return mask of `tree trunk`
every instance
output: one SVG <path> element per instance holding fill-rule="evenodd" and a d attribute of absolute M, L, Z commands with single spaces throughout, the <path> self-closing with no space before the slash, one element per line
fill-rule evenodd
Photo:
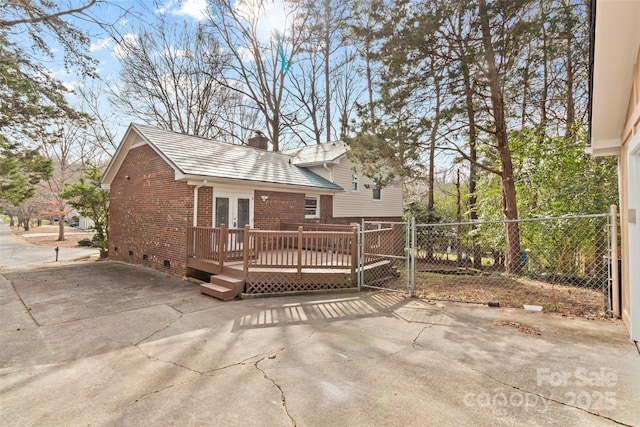
<path fill-rule="evenodd" d="M 547 32 L 544 21 L 546 17 L 545 8 L 544 10 L 546 0 L 541 0 L 540 5 L 540 13 L 543 20 L 542 29 L 542 56 L 543 78 L 542 87 L 540 95 L 540 123 L 539 127 L 541 136 L 546 135 L 547 115 L 547 101 L 549 89 L 549 82 L 548 45 L 548 39 Z"/>
<path fill-rule="evenodd" d="M 330 48 L 331 44 L 330 29 L 330 20 L 331 16 L 330 9 L 330 4 L 329 0 L 325 0 L 324 3 L 325 20 L 324 25 L 325 29 L 324 38 L 324 48 L 325 50 L 324 55 L 325 67 L 324 71 L 325 83 L 325 98 L 326 120 L 326 142 L 331 142 L 331 98 L 330 75 Z"/>
<path fill-rule="evenodd" d="M 65 236 L 64 234 L 65 230 L 64 223 L 64 213 L 63 211 L 58 213 L 59 215 L 58 228 L 59 226 L 58 233 L 58 237 L 57 241 L 63 241 L 65 240 Z"/>
<path fill-rule="evenodd" d="M 568 27 L 566 30 L 567 37 L 566 44 L 566 55 L 565 59 L 566 77 L 566 135 L 573 140 L 575 140 L 575 103 L 573 90 L 574 80 L 573 45 L 573 23 L 570 10 L 571 6 L 565 4 L 566 16 L 567 14 L 566 20 Z"/>
<path fill-rule="evenodd" d="M 439 119 L 441 102 L 441 88 L 439 76 L 434 76 L 434 87 L 436 99 L 434 114 L 434 119 L 431 130 L 430 136 L 429 153 L 428 176 L 428 207 L 427 221 L 430 225 L 435 222 L 435 217 L 434 213 L 435 207 L 435 200 L 434 196 L 435 190 L 435 163 L 436 143 L 438 136 Z M 433 260 L 433 251 L 435 240 L 433 228 L 429 226 L 427 236 L 426 255 L 426 259 Z"/>
<path fill-rule="evenodd" d="M 477 182 L 477 167 L 475 163 L 478 161 L 477 150 L 477 133 L 475 117 L 475 110 L 473 102 L 474 89 L 471 80 L 469 65 L 470 60 L 468 56 L 463 60 L 462 69 L 463 79 L 465 87 L 465 100 L 469 129 L 469 156 L 470 160 L 469 173 L 468 203 L 469 217 L 472 223 L 478 221 L 477 200 L 476 190 Z M 475 232 L 472 232 L 473 267 L 480 270 L 482 266 L 482 252 L 480 247 L 477 243 L 477 236 Z M 459 43 L 462 52 L 468 52 L 468 46 L 463 46 L 461 39 Z M 473 223 L 472 231 L 476 230 L 477 226 Z"/>
<path fill-rule="evenodd" d="M 505 119 L 505 108 L 501 80 L 497 70 L 495 53 L 492 43 L 488 12 L 485 0 L 479 0 L 479 15 L 481 22 L 481 28 L 484 53 L 487 65 L 487 77 L 491 92 L 491 106 L 495 127 L 496 143 L 502 167 L 502 202 L 503 216 L 505 220 L 505 242 L 506 246 L 505 263 L 505 269 L 508 274 L 520 272 L 520 244 L 518 223 L 513 221 L 518 219 L 516 195 L 516 189 L 514 180 L 513 167 Z"/>
<path fill-rule="evenodd" d="M 457 208 L 456 213 L 457 224 L 456 229 L 456 264 L 459 268 L 463 265 L 462 254 L 462 229 L 461 224 L 462 220 L 461 211 L 461 199 L 460 176 L 460 171 L 458 168 L 457 173 L 456 185 L 457 195 L 456 204 Z"/>

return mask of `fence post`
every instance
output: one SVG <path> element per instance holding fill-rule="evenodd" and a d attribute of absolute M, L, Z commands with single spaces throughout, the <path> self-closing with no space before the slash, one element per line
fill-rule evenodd
<path fill-rule="evenodd" d="M 611 227 L 611 232 L 610 236 L 611 242 L 611 251 L 610 258 L 611 277 L 612 285 L 611 283 L 613 304 L 613 312 L 615 317 L 619 318 L 621 313 L 620 306 L 619 272 L 618 269 L 618 251 L 617 228 L 617 209 L 616 205 L 610 205 Z"/>
<path fill-rule="evenodd" d="M 361 223 L 359 235 L 358 250 L 358 262 L 359 266 L 358 271 L 358 289 L 360 292 L 364 279 L 364 270 L 365 266 L 364 259 L 364 242 L 365 237 L 364 233 L 365 227 L 365 219 L 361 219 Z"/>
<path fill-rule="evenodd" d="M 357 283 L 357 259 L 358 261 L 357 252 L 357 242 L 358 236 L 357 227 L 352 227 L 352 233 L 350 249 L 351 261 L 351 278 L 352 282 L 355 280 Z"/>
<path fill-rule="evenodd" d="M 303 227 L 299 225 L 298 230 L 298 249 L 297 270 L 297 278 L 301 280 L 302 258 L 303 234 Z"/>
<path fill-rule="evenodd" d="M 411 226 L 411 245 L 409 254 L 411 263 L 408 273 L 410 282 L 410 294 L 412 298 L 416 298 L 415 279 L 415 273 L 416 269 L 415 260 L 417 254 L 416 239 L 416 228 L 415 217 L 412 217 L 410 222 Z"/>

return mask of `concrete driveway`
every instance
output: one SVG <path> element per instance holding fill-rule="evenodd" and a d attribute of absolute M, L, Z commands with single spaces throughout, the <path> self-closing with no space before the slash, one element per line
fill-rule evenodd
<path fill-rule="evenodd" d="M 82 262 L 8 271 L 0 279 L 0 425 L 95 426 L 179 425 L 200 426 L 310 426 L 547 425 L 551 426 L 640 425 L 640 355 L 619 321 L 595 321 L 485 306 L 433 303 L 385 293 L 360 293 L 239 300 L 224 303 L 200 294 L 197 285 L 153 271 L 113 262 Z"/>

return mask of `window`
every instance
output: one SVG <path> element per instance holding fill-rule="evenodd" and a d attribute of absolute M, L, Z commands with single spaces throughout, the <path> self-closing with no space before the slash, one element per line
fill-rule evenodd
<path fill-rule="evenodd" d="M 379 187 L 375 188 L 373 188 L 373 200 L 381 200 L 381 188 Z"/>
<path fill-rule="evenodd" d="M 305 218 L 318 218 L 319 216 L 318 201 L 318 197 L 314 196 L 305 196 Z"/>
<path fill-rule="evenodd" d="M 351 190 L 355 192 L 356 191 L 358 191 L 358 174 L 353 172 L 352 177 Z"/>

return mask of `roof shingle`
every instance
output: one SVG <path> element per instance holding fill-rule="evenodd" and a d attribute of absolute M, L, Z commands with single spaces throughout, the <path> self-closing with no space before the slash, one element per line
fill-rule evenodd
<path fill-rule="evenodd" d="M 297 166 L 294 157 L 288 153 L 267 151 L 251 147 L 231 144 L 165 130 L 146 125 L 132 124 L 132 126 L 143 139 L 150 144 L 170 162 L 172 166 L 184 175 L 204 177 L 219 178 L 307 187 L 339 191 L 344 189 L 303 167 Z"/>

